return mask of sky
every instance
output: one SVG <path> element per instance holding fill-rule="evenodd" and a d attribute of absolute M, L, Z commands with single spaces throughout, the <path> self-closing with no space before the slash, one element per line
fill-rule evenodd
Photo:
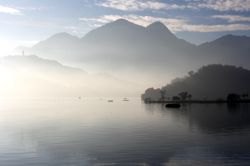
<path fill-rule="evenodd" d="M 160 21 L 166 25 L 169 29 L 179 37 L 195 44 L 211 41 L 226 34 L 245 35 L 250 36 L 250 0 L 160 0 L 44 0 L 40 1 L 36 0 L 0 0 L 0 54 L 8 54 L 10 50 L 18 46 L 31 46 L 39 41 L 43 40 L 56 33 L 63 32 L 67 32 L 76 36 L 82 37 L 89 31 L 102 25 L 120 18 L 123 18 L 140 25 L 146 26 L 156 21 Z"/>

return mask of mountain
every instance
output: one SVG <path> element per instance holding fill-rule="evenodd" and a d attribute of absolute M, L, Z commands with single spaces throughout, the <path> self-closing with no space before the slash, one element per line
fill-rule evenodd
<path fill-rule="evenodd" d="M 210 42 L 208 42 L 201 45 L 199 47 L 203 49 L 208 48 L 216 48 L 216 50 L 220 50 L 218 49 L 224 50 L 230 52 L 227 50 L 233 50 L 234 47 L 242 47 L 244 49 L 249 49 L 250 46 L 249 41 L 250 43 L 250 38 L 246 36 L 239 36 L 231 35 L 227 35 Z"/>
<path fill-rule="evenodd" d="M 77 68 L 69 67 L 70 66 L 65 66 L 54 60 L 45 59 L 34 55 L 30 55 L 28 56 L 7 56 L 0 59 L 0 65 L 5 67 L 12 68 L 16 68 L 20 70 L 29 70 L 39 72 L 59 73 L 61 72 L 64 74 L 75 74 L 77 73 L 82 74 L 86 73 L 85 74 L 87 73 L 81 69 Z"/>
<path fill-rule="evenodd" d="M 82 39 L 85 43 L 102 44 L 107 45 L 112 44 L 112 46 L 124 46 L 122 47 L 129 46 L 131 50 L 132 49 L 136 49 L 135 45 L 136 46 L 140 46 L 141 45 L 145 47 L 147 45 L 152 44 L 164 46 L 168 46 L 168 44 L 182 44 L 184 43 L 191 46 L 189 43 L 177 38 L 165 25 L 160 22 L 156 22 L 149 25 L 149 26 L 145 27 L 135 24 L 123 19 L 120 19 L 113 22 L 107 24 L 99 28 L 93 30 L 84 36 Z"/>
<path fill-rule="evenodd" d="M 181 58 L 188 61 L 191 55 L 185 55 L 195 48 L 195 46 L 181 39 L 179 39 L 163 24 L 159 22 L 156 22 L 146 27 L 140 26 L 123 19 L 119 19 L 119 20 L 106 24 L 87 33 L 84 37 L 80 39 L 64 33 L 62 34 L 57 34 L 35 45 L 28 53 L 32 53 L 44 57 L 58 60 L 64 63 L 73 62 L 80 63 L 84 66 L 85 65 L 91 64 L 96 67 L 100 67 L 102 69 L 108 69 L 112 70 L 114 69 L 136 67 L 145 70 L 145 66 L 150 69 L 157 68 L 168 68 L 169 70 L 174 66 L 183 64 L 178 60 Z"/>
<path fill-rule="evenodd" d="M 142 96 L 143 99 L 150 98 L 154 100 L 160 100 L 162 95 L 163 90 L 166 94 L 165 97 L 172 99 L 173 96 L 178 96 L 179 93 L 183 92 L 187 92 L 193 96 L 191 98 L 201 100 L 206 99 L 213 100 L 222 99 L 226 99 L 227 95 L 231 93 L 241 94 L 250 94 L 250 70 L 245 69 L 241 67 L 237 67 L 228 65 L 210 65 L 200 68 L 196 73 L 190 72 L 187 77 L 179 78 L 174 80 L 169 84 L 165 86 L 160 89 L 148 88 Z"/>
<path fill-rule="evenodd" d="M 32 55 L 30 56 L 8 56 L 0 58 L 0 83 L 1 81 L 0 90 L 0 96 L 7 97 L 52 97 L 61 95 L 63 96 L 68 95 L 70 96 L 76 92 L 76 89 L 71 88 L 69 85 L 76 86 L 78 83 L 74 80 L 77 78 L 81 79 L 87 75 L 87 73 L 81 69 L 65 66 L 56 61 L 42 58 Z"/>
<path fill-rule="evenodd" d="M 109 43 L 116 44 L 127 44 L 132 41 L 136 42 L 138 40 L 142 40 L 138 38 L 135 38 L 135 36 L 140 36 L 145 35 L 144 31 L 145 29 L 144 27 L 134 24 L 128 21 L 123 19 L 120 19 L 113 22 L 104 25 L 104 26 L 95 29 L 86 34 L 82 39 L 84 42 L 98 44 L 105 44 Z"/>
<path fill-rule="evenodd" d="M 29 54 L 39 55 L 41 57 L 58 60 L 70 61 L 75 60 L 73 61 L 77 61 L 76 57 L 79 56 L 80 51 L 82 46 L 81 41 L 78 37 L 73 36 L 67 33 L 59 33 L 52 36 L 45 40 L 38 43 L 30 49 L 25 51 L 26 52 Z"/>
<path fill-rule="evenodd" d="M 165 47 L 168 47 L 169 49 L 173 48 L 177 49 L 177 47 L 181 48 L 185 47 L 189 47 L 193 49 L 194 47 L 195 46 L 191 44 L 184 40 L 177 38 L 163 23 L 159 22 L 154 22 L 146 27 L 146 32 L 148 36 L 148 40 L 152 43 L 149 44 L 152 44 L 157 43 L 157 45 L 161 45 Z"/>
<path fill-rule="evenodd" d="M 197 49 L 197 53 L 195 54 L 199 54 L 201 55 L 206 59 L 205 57 L 209 58 L 207 61 L 217 60 L 217 63 L 230 64 L 234 64 L 239 66 L 243 66 L 247 68 L 250 68 L 249 64 L 250 58 L 249 54 L 250 50 L 250 37 L 244 36 L 243 36 L 226 35 L 214 41 L 202 44 Z"/>
<path fill-rule="evenodd" d="M 140 92 L 137 86 L 130 82 L 119 79 L 111 75 L 106 73 L 98 74 L 90 74 L 86 72 L 79 68 L 75 68 L 63 65 L 55 60 L 51 60 L 32 55 L 33 56 L 8 56 L 0 58 L 0 97 L 20 97 L 24 98 L 29 97 L 70 97 L 83 96 L 92 97 L 123 96 L 134 96 Z"/>
<path fill-rule="evenodd" d="M 176 37 L 165 25 L 160 22 L 156 22 L 146 27 L 140 26 L 123 19 L 121 19 L 108 23 L 87 33 L 84 37 L 80 38 L 64 33 L 57 34 L 37 44 L 29 50 L 25 50 L 25 53 L 38 55 L 38 56 L 50 59 L 54 59 L 68 65 L 87 68 L 91 70 L 110 73 L 130 79 L 133 74 L 133 79 L 141 78 L 139 82 L 147 82 L 151 81 L 151 84 L 158 85 L 167 79 L 169 81 L 177 75 L 183 75 L 188 71 L 198 68 L 203 65 L 214 64 L 218 63 L 231 65 L 242 66 L 246 68 L 250 68 L 250 57 L 248 54 L 250 50 L 250 37 L 228 35 L 220 38 L 214 41 L 197 46 Z"/>
<path fill-rule="evenodd" d="M 109 62 L 105 65 L 110 65 L 110 61 L 112 62 L 112 66 L 116 65 L 120 67 L 123 66 L 137 66 L 137 68 L 142 67 L 144 70 L 146 66 L 151 69 L 157 66 L 165 66 L 165 69 L 167 63 L 170 67 L 172 64 L 179 63 L 177 59 L 194 48 L 195 46 L 183 40 L 179 39 L 173 34 L 170 31 L 165 25 L 159 22 L 155 22 L 147 27 L 144 27 L 134 24 L 123 19 L 118 20 L 105 25 L 90 32 L 85 36 L 81 39 L 88 45 L 89 50 L 95 50 L 89 53 L 93 59 L 93 63 L 98 62 L 100 59 L 102 63 Z M 171 63 L 167 62 L 171 59 Z"/>

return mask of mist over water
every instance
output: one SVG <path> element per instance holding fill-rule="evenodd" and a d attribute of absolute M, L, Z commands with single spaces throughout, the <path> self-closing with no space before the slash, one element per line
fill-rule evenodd
<path fill-rule="evenodd" d="M 119 19 L 92 30 L 81 38 L 65 33 L 61 33 L 55 34 L 42 41 L 39 42 L 32 47 L 21 47 L 17 50 L 22 56 L 5 57 L 3 62 L 0 66 L 17 71 L 9 73 L 19 80 L 24 80 L 20 85 L 21 88 L 29 87 L 25 91 L 31 91 L 33 94 L 26 93 L 27 96 L 74 96 L 139 96 L 148 88 L 152 87 L 159 88 L 165 86 L 177 77 L 185 77 L 189 71 L 196 71 L 204 65 L 213 64 L 224 64 L 243 67 L 249 70 L 249 58 L 248 54 L 250 47 L 250 39 L 246 36 L 225 35 L 213 41 L 198 45 L 191 44 L 187 41 L 180 39 L 161 22 L 155 22 L 145 27 L 140 25 L 135 24 L 124 19 Z M 6 71 L 1 80 L 6 80 L 4 76 L 8 75 Z M 25 67 L 25 72 L 20 74 L 19 70 L 23 70 Z M 10 86 L 11 91 L 17 88 Z M 15 91 L 20 94 L 19 89 Z M 78 71 L 82 69 L 82 73 Z M 17 82 L 14 86 L 18 86 Z M 15 79 L 10 82 L 16 81 Z M 10 68 L 9 64 L 12 64 Z"/>
<path fill-rule="evenodd" d="M 249 146 L 248 142 L 250 130 L 250 123 L 249 104 L 241 104 L 233 106 L 222 104 L 192 104 L 184 105 L 180 110 L 166 109 L 164 105 L 154 104 L 146 105 L 137 98 L 131 98 L 129 102 L 125 102 L 120 98 L 114 99 L 114 103 L 108 103 L 107 99 L 91 98 L 86 98 L 81 100 L 73 98 L 53 98 L 55 99 L 11 100 L 1 100 L 0 141 L 0 163 L 6 166 L 25 165 L 49 165 L 53 166 L 70 165 L 94 165 L 111 164 L 124 165 L 143 164 L 158 165 L 162 164 L 171 165 L 195 165 L 199 164 L 204 165 L 247 165 L 250 159 Z"/>
<path fill-rule="evenodd" d="M 250 37 L 228 34 L 249 34 L 249 6 L 247 1 L 208 1 L 186 0 L 182 2 L 146 0 L 139 0 L 63 1 L 29 1 L 3 0 L 0 5 L 0 29 L 2 36 L 0 40 L 0 166 L 78 166 L 133 165 L 172 166 L 179 165 L 192 166 L 201 165 L 226 166 L 237 165 L 244 166 L 250 163 L 250 63 Z M 211 41 L 196 45 L 177 37 L 179 33 L 194 41 Z M 83 33 L 82 26 L 92 28 L 88 33 Z M 20 47 L 16 48 L 10 56 L 10 49 L 21 43 Z M 236 13 L 240 15 L 221 15 L 221 14 Z"/>
<path fill-rule="evenodd" d="M 32 55 L 34 56 L 8 56 L 0 59 L 0 98 L 21 98 L 44 97 L 76 97 L 80 96 L 87 97 L 102 97 L 117 96 L 121 97 L 132 96 L 139 96 L 147 86 L 138 82 L 141 78 L 138 78 L 137 81 L 131 80 L 127 80 L 122 77 L 116 77 L 110 74 L 103 72 L 89 73 L 80 68 L 76 68 L 63 65 L 56 61 L 42 58 Z"/>

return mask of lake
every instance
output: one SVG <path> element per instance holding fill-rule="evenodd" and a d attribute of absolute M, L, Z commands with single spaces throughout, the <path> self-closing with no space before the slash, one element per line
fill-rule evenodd
<path fill-rule="evenodd" d="M 96 98 L 83 98 L 80 100 L 77 98 L 53 98 L 49 99 L 0 99 L 0 166 L 45 166 L 65 166 L 104 165 L 185 165 L 249 165 L 250 161 L 250 104 L 244 104 L 231 105 L 223 104 L 190 104 L 184 105 L 179 109 L 174 109 L 166 108 L 160 104 L 144 104 L 139 98 L 132 98 L 128 101 L 117 99 L 110 103 L 106 99 Z"/>

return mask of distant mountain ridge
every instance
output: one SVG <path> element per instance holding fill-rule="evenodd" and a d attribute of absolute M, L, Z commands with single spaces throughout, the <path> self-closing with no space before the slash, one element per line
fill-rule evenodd
<path fill-rule="evenodd" d="M 228 35 L 211 42 L 202 44 L 198 46 L 192 44 L 184 40 L 177 38 L 165 25 L 160 22 L 156 22 L 146 27 L 135 24 L 123 19 L 120 19 L 104 25 L 89 32 L 81 39 L 65 33 L 57 34 L 39 43 L 26 52 L 34 54 L 39 56 L 57 60 L 64 63 L 76 63 L 84 65 L 91 65 L 102 70 L 116 70 L 126 68 L 135 68 L 142 71 L 149 70 L 149 71 L 154 70 L 159 71 L 166 70 L 173 73 L 179 72 L 183 73 L 203 65 L 218 63 L 242 66 L 246 68 L 250 68 L 250 58 L 249 54 L 250 48 L 250 37 L 244 36 L 238 36 Z"/>
<path fill-rule="evenodd" d="M 26 56 L 8 56 L 0 58 L 0 65 L 2 66 L 14 68 L 19 69 L 17 70 L 23 69 L 28 70 L 32 69 L 32 71 L 39 71 L 43 72 L 47 71 L 51 73 L 51 72 L 55 72 L 67 74 L 73 73 L 75 74 L 77 73 L 82 74 L 86 74 L 86 72 L 79 68 L 75 68 L 67 66 L 65 66 L 54 60 L 45 59 L 34 55 L 30 55 Z"/>
<path fill-rule="evenodd" d="M 212 42 L 205 43 L 199 46 L 198 45 L 197 54 L 203 55 L 205 57 L 211 56 L 219 62 L 225 64 L 230 64 L 239 66 L 243 66 L 247 68 L 250 68 L 250 64 L 248 63 L 250 60 L 250 37 L 246 36 L 242 36 L 226 35 Z"/>
<path fill-rule="evenodd" d="M 27 56 L 8 56 L 0 58 L 0 97 L 60 97 L 64 96 L 71 97 L 86 96 L 90 97 L 123 96 L 130 96 L 140 92 L 132 82 L 125 81 L 109 74 L 105 73 L 90 74 L 79 68 L 72 67 L 64 65 L 56 61 L 43 58 L 33 55 L 29 55 Z M 108 88 L 112 87 L 112 89 Z"/>
<path fill-rule="evenodd" d="M 62 61 L 76 61 L 96 63 L 107 65 L 106 61 L 111 59 L 118 60 L 124 63 L 118 63 L 125 66 L 130 62 L 136 62 L 135 65 L 142 61 L 148 62 L 148 59 L 152 59 L 153 54 L 155 61 L 160 61 L 156 59 L 165 59 L 166 55 L 166 47 L 169 54 L 176 51 L 179 52 L 188 52 L 183 48 L 176 48 L 186 46 L 192 48 L 195 46 L 183 40 L 176 38 L 164 24 L 157 22 L 145 27 L 140 26 L 123 19 L 119 19 L 119 20 L 109 23 L 99 28 L 93 30 L 80 39 L 65 33 L 57 34 L 45 40 L 40 42 L 33 47 L 27 53 L 35 54 L 39 56 Z"/>

